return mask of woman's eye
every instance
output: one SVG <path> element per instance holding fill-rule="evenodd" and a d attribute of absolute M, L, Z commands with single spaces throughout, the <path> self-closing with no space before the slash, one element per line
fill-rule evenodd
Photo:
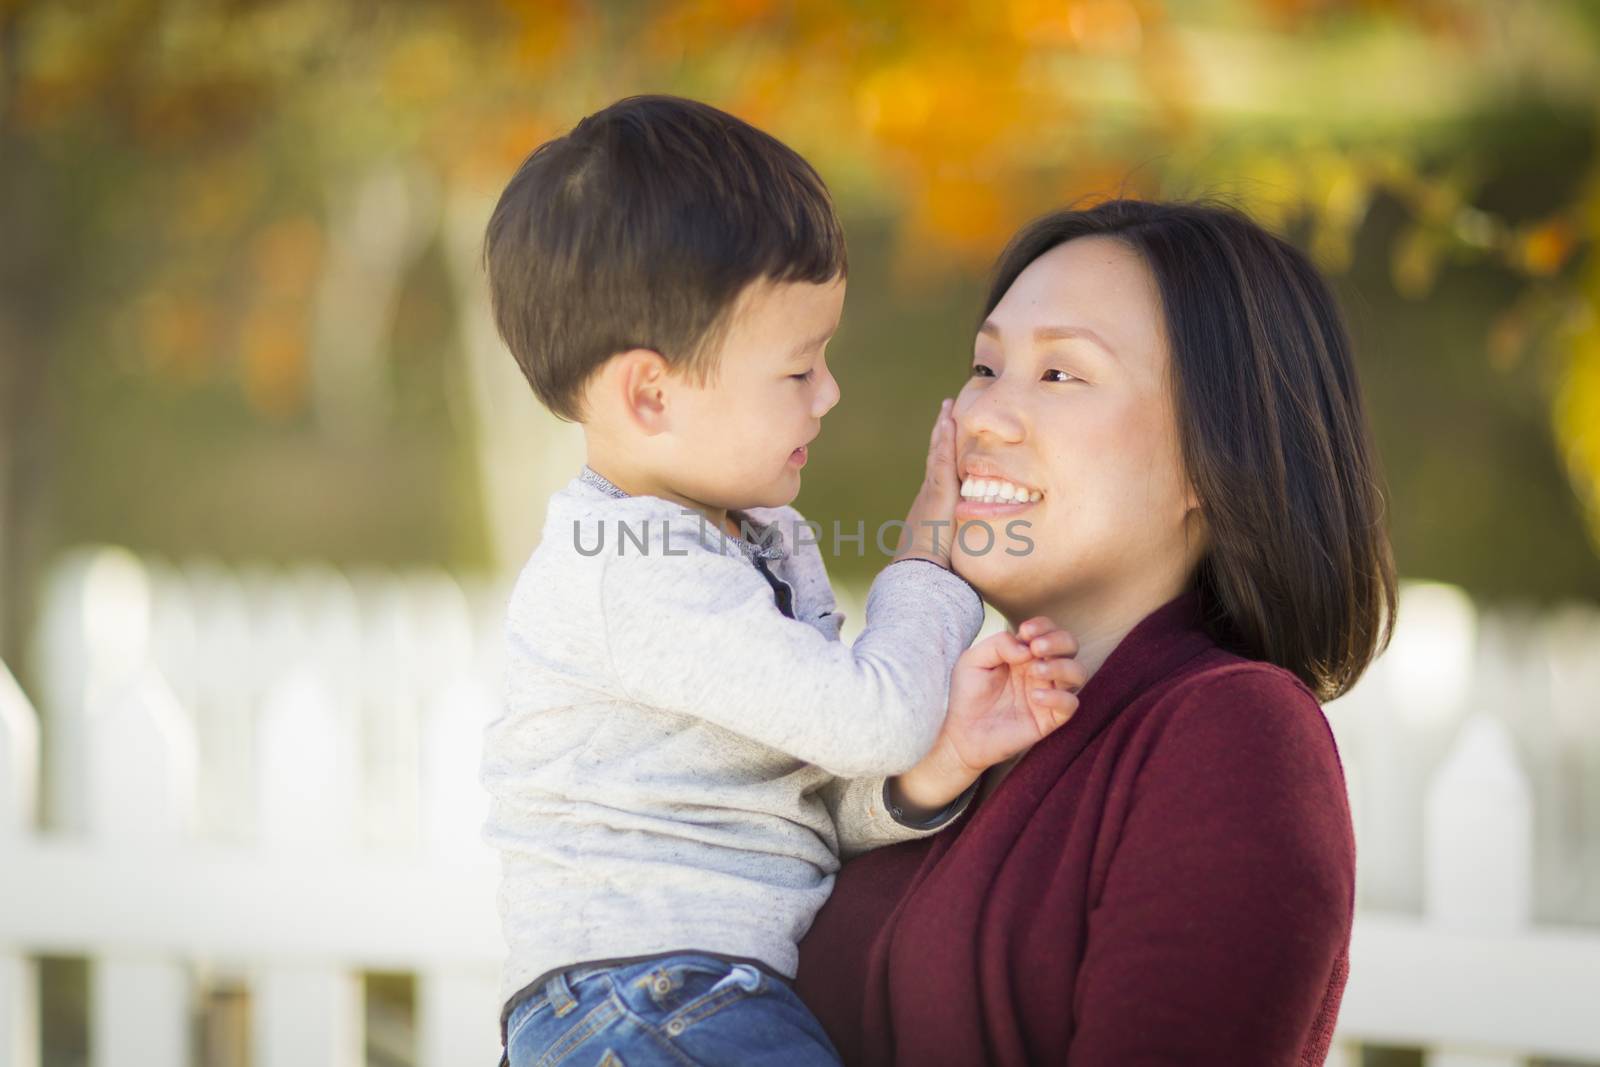
<path fill-rule="evenodd" d="M 810 381 L 814 373 L 811 369 L 803 373 L 791 375 L 789 377 L 794 380 L 805 382 L 806 381 Z"/>
<path fill-rule="evenodd" d="M 1079 380 L 1067 372 L 1053 368 L 1046 371 L 1043 377 L 1045 381 L 1074 381 Z M 1061 378 L 1051 378 L 1050 375 L 1061 375 Z"/>

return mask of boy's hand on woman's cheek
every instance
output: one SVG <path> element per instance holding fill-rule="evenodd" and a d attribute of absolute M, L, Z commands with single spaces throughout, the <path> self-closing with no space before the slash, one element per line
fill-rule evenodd
<path fill-rule="evenodd" d="M 955 443 L 956 427 L 952 411 L 953 401 L 945 399 L 931 433 L 924 480 L 906 518 L 906 529 L 901 535 L 895 559 L 923 558 L 949 568 L 954 533 L 955 509 L 959 500 L 959 482 L 956 469 Z"/>

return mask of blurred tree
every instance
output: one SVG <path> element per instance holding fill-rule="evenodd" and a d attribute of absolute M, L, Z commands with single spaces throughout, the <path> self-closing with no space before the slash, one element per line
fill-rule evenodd
<path fill-rule="evenodd" d="M 819 163 L 860 233 L 881 234 L 890 251 L 878 276 L 902 307 L 852 305 L 863 337 L 915 318 L 947 325 L 954 354 L 968 342 L 949 292 L 976 292 L 975 274 L 1022 219 L 1085 194 L 1181 195 L 1219 191 L 1300 240 L 1352 290 L 1429 331 L 1457 314 L 1433 298 L 1473 276 L 1493 279 L 1427 374 L 1481 382 L 1474 404 L 1519 372 L 1535 385 L 1541 438 L 1518 457 L 1491 450 L 1484 462 L 1547 486 L 1547 461 L 1565 474 L 1568 512 L 1600 544 L 1600 343 L 1596 323 L 1600 181 L 1592 140 L 1600 82 L 1595 8 L 1576 2 L 1506 7 L 1476 0 L 1219 0 L 1173 7 L 1151 0 L 1007 0 L 1003 3 L 813 0 L 466 0 L 456 3 L 297 0 L 0 0 L 0 387 L 0 594 L 11 635 L 26 611 L 21 586 L 57 536 L 106 536 L 171 550 L 314 552 L 372 558 L 508 556 L 531 487 L 518 473 L 530 454 L 570 455 L 570 438 L 531 418 L 482 319 L 475 248 L 491 198 L 526 151 L 585 112 L 632 91 L 674 91 L 709 99 L 771 129 Z M 1439 497 L 1439 515 L 1397 498 L 1406 569 L 1498 593 L 1492 552 L 1469 559 L 1432 546 L 1435 524 L 1471 519 L 1480 538 L 1547 568 L 1539 596 L 1565 589 L 1600 597 L 1592 543 L 1578 559 L 1558 503 L 1551 530 L 1518 528 Z M 930 378 L 885 400 L 911 422 L 950 384 Z M 858 472 L 823 462 L 812 485 L 845 500 Z M 1402 437 L 1405 416 L 1385 426 L 1392 464 L 1427 454 Z M 285 499 L 253 500 L 249 487 L 293 471 Z M 115 482 L 82 483 L 109 456 L 126 465 Z M 914 475 L 917 460 L 890 447 L 886 474 Z M 911 365 L 904 347 L 858 380 Z M 487 528 L 440 515 L 483 507 Z M 1580 131 L 1556 145 L 1538 142 L 1538 130 Z M 441 456 L 440 440 L 463 440 L 471 455 Z M 1507 122 L 1479 137 L 1511 100 Z"/>

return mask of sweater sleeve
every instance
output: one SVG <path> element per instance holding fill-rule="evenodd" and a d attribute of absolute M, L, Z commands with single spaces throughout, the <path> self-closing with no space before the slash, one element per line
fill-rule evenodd
<path fill-rule="evenodd" d="M 981 778 L 941 810 L 921 823 L 898 818 L 890 804 L 887 792 L 888 777 L 877 776 L 868 778 L 832 778 L 822 787 L 821 794 L 833 818 L 838 836 L 840 860 L 847 860 L 864 852 L 887 845 L 932 835 L 949 825 L 964 812 L 975 794 Z"/>
<path fill-rule="evenodd" d="M 601 578 L 603 618 L 611 669 L 631 700 L 706 720 L 843 777 L 896 774 L 913 767 L 934 744 L 946 711 L 950 676 L 958 656 L 973 641 L 983 621 L 982 601 L 964 580 L 936 564 L 906 559 L 883 568 L 868 591 L 864 628 L 852 646 L 828 638 L 814 627 L 784 616 L 774 605 L 771 588 L 749 564 L 734 556 L 691 550 L 662 560 L 636 553 L 607 559 Z"/>
<path fill-rule="evenodd" d="M 1073 1010 L 1077 1023 L 1068 1061 L 1076 1066 L 1167 1063 L 1273 1065 L 1295 1063 L 1319 1017 L 1326 991 L 1340 976 L 1354 914 L 1354 848 L 1346 791 L 1332 735 L 1312 694 L 1278 669 L 1247 664 L 1207 678 L 1182 698 L 1141 766 L 1091 922 Z"/>
<path fill-rule="evenodd" d="M 920 822 L 904 818 L 891 805 L 888 790 L 889 776 L 876 775 L 858 778 L 831 777 L 818 792 L 836 829 L 839 859 L 847 860 L 878 847 L 932 835 L 955 821 L 970 803 L 978 783 L 927 819 Z M 840 617 L 818 544 L 807 540 L 795 546 L 799 572 L 810 578 L 801 600 L 810 611 L 822 611 Z M 787 506 L 779 512 L 780 517 L 794 525 L 804 520 L 797 511 Z M 830 630 L 830 640 L 838 641 L 838 622 Z"/>

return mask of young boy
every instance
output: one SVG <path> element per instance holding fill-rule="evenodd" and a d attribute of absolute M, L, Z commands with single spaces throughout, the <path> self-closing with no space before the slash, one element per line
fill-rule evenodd
<path fill-rule="evenodd" d="M 501 916 L 510 951 L 503 977 L 502 1063 L 730 1063 L 837 1064 L 837 1053 L 790 987 L 800 939 L 829 892 L 842 857 L 936 832 L 966 809 L 981 772 L 1065 721 L 1077 704 L 1066 686 L 1072 639 L 1041 618 L 968 649 L 983 621 L 982 599 L 947 564 L 955 501 L 954 425 L 947 400 L 933 430 L 927 481 L 912 508 L 899 554 L 870 587 L 865 628 L 852 648 L 838 641 L 840 620 L 814 533 L 792 508 L 808 446 L 839 394 L 823 352 L 841 317 L 846 268 L 843 235 L 821 178 L 791 149 L 733 117 L 693 101 L 649 96 L 617 102 L 532 153 L 509 183 L 488 225 L 486 256 L 497 326 L 539 398 L 558 416 L 583 423 L 588 464 L 549 504 L 542 540 L 521 574 L 509 603 L 507 705 L 486 732 L 481 778 L 493 797 L 484 837 L 502 853 Z"/>

